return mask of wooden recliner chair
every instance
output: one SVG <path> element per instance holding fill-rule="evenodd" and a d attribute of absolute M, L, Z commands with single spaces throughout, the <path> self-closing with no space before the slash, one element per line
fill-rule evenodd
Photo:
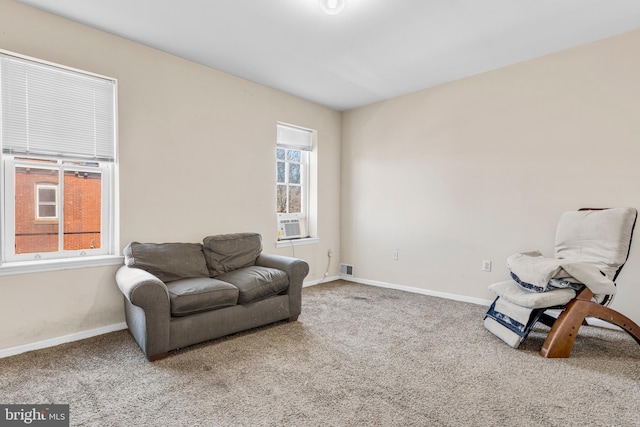
<path fill-rule="evenodd" d="M 636 208 L 616 208 L 612 209 L 583 209 L 562 214 L 555 237 L 555 258 L 545 258 L 538 252 L 516 254 L 506 259 L 513 280 L 496 283 L 488 287 L 498 295 L 484 317 L 485 327 L 515 349 L 527 336 L 537 322 L 542 322 L 551 328 L 540 352 L 544 357 L 557 358 L 569 357 L 580 327 L 587 324 L 586 318 L 595 317 L 619 327 L 630 335 L 640 344 L 640 327 L 629 318 L 608 307 L 616 291 L 615 281 L 628 257 L 637 215 Z M 550 309 L 562 310 L 557 319 L 547 313 Z"/>

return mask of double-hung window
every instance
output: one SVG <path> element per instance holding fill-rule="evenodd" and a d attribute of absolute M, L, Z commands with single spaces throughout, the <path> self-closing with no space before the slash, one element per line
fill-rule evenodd
<path fill-rule="evenodd" d="M 116 134 L 116 80 L 0 51 L 0 134 L 2 173 L 1 225 L 2 229 L 2 265 L 16 262 L 115 254 L 114 242 Z"/>
<path fill-rule="evenodd" d="M 313 131 L 295 126 L 277 123 L 276 171 L 276 210 L 278 218 L 278 240 L 308 237 L 307 231 L 309 204 L 309 153 L 312 149 L 313 137 Z"/>

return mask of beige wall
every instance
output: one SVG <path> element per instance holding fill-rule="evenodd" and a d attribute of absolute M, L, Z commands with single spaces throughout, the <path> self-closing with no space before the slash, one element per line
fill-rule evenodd
<path fill-rule="evenodd" d="M 320 244 L 296 247 L 296 255 L 310 261 L 311 271 L 307 281 L 321 280 L 327 266 L 327 252 L 332 249 L 335 260 L 340 259 L 340 113 L 294 97 L 66 20 L 9 0 L 0 0 L 0 48 L 115 78 L 119 81 L 120 248 L 132 241 L 200 241 L 205 235 L 244 231 L 258 231 L 264 236 L 264 252 L 291 255 L 291 248 L 275 249 L 275 168 L 273 162 L 277 120 L 318 130 L 317 169 L 318 219 L 317 229 Z M 0 277 L 2 308 L 0 314 L 0 350 L 124 322 L 122 299 L 113 278 L 116 267 L 97 267 L 84 269 Z M 337 261 L 328 274 L 337 275 Z"/>
<path fill-rule="evenodd" d="M 512 253 L 538 249 L 552 256 L 555 227 L 561 212 L 582 207 L 630 206 L 640 208 L 640 54 L 640 30 L 358 109 L 343 114 L 342 181 L 342 262 L 353 263 L 358 278 L 484 299 L 493 298 L 486 285 L 509 277 L 503 260 Z M 618 279 L 619 291 L 613 307 L 640 321 L 640 237 L 633 244 L 629 262 Z M 482 259 L 493 260 L 493 272 L 480 272 Z M 399 250 L 399 261 L 392 261 L 392 251 Z"/>

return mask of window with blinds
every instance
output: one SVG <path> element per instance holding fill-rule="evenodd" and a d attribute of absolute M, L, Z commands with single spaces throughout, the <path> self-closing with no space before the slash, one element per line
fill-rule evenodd
<path fill-rule="evenodd" d="M 3 196 L 2 228 L 2 262 L 24 261 L 114 254 L 114 184 L 116 153 L 116 80 L 6 52 L 0 50 L 0 141 L 3 169 L 2 180 Z"/>
<path fill-rule="evenodd" d="M 314 131 L 290 125 L 278 123 L 277 128 L 276 161 L 276 210 L 278 218 L 278 240 L 307 237 L 306 229 L 309 201 L 309 152 L 312 151 Z"/>

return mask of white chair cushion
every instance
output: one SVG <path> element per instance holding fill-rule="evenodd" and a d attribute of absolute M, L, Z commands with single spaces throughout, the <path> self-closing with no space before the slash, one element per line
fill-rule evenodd
<path fill-rule="evenodd" d="M 564 305 L 576 296 L 576 291 L 569 288 L 549 290 L 541 293 L 531 292 L 521 288 L 518 284 L 511 280 L 492 284 L 488 288 L 502 298 L 516 305 L 533 309 L 553 307 L 560 305 Z"/>
<path fill-rule="evenodd" d="M 573 211 L 564 213 L 561 217 L 557 229 L 555 243 L 555 258 L 579 261 L 596 265 L 609 279 L 613 279 L 616 272 L 626 261 L 629 249 L 633 227 L 637 214 L 636 208 L 611 208 L 613 209 L 597 210 Z"/>
<path fill-rule="evenodd" d="M 498 337 L 507 344 L 513 348 L 517 348 L 523 340 L 524 338 L 501 324 L 492 318 L 487 316 L 484 320 L 484 327 Z"/>

